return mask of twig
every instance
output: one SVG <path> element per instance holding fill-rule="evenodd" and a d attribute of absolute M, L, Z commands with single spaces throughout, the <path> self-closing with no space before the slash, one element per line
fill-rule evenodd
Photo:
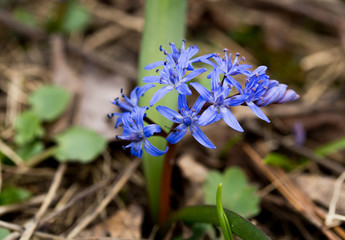
<path fill-rule="evenodd" d="M 16 231 L 21 233 L 24 232 L 24 228 L 22 226 L 11 223 L 10 223 L 0 220 L 0 227 L 5 228 L 12 231 Z M 36 231 L 32 233 L 34 235 L 41 238 L 51 239 L 56 240 L 65 240 L 65 238 L 61 237 L 55 235 L 42 232 L 38 231 Z"/>
<path fill-rule="evenodd" d="M 12 204 L 8 205 L 0 206 L 0 216 L 8 213 L 21 210 L 22 211 L 25 207 L 41 203 L 45 200 L 47 196 L 46 194 L 43 194 L 32 198 L 26 202 L 21 203 L 17 204 Z M 59 193 L 56 195 L 60 195 L 60 191 Z"/>
<path fill-rule="evenodd" d="M 26 225 L 26 229 L 23 234 L 20 240 L 29 240 L 31 237 L 44 213 L 45 213 L 53 199 L 60 184 L 64 173 L 66 169 L 66 163 L 61 163 L 55 175 L 51 186 L 48 192 L 47 197 L 44 201 L 39 210 L 36 214 L 34 218 L 28 223 Z"/>
<path fill-rule="evenodd" d="M 342 184 L 345 180 L 345 172 L 343 172 L 339 177 L 336 182 L 335 184 L 334 191 L 331 202 L 330 203 L 328 214 L 326 216 L 326 220 L 325 222 L 326 226 L 331 226 L 335 224 L 335 221 L 333 220 L 338 220 L 345 221 L 345 216 L 341 215 L 335 214 L 336 209 L 336 205 L 339 199 L 340 191 L 341 193 Z"/>
<path fill-rule="evenodd" d="M 24 162 L 20 156 L 15 152 L 7 145 L 0 139 L 0 152 L 1 152 L 5 155 L 18 166 L 24 166 Z"/>
<path fill-rule="evenodd" d="M 116 181 L 108 193 L 103 200 L 96 208 L 93 213 L 87 216 L 79 222 L 75 228 L 68 234 L 67 238 L 69 239 L 74 237 L 95 219 L 104 209 L 109 203 L 117 194 L 131 177 L 133 173 L 139 165 L 141 161 L 141 159 L 137 158 L 120 174 L 118 181 Z"/>
<path fill-rule="evenodd" d="M 79 193 L 74 196 L 74 198 L 73 198 L 63 206 L 57 209 L 56 210 L 49 214 L 40 221 L 39 226 L 40 227 L 44 226 L 44 224 L 48 222 L 55 217 L 59 215 L 77 203 L 82 199 L 91 194 L 95 192 L 99 189 L 102 188 L 107 185 L 110 181 L 114 180 L 114 178 L 112 177 L 107 179 L 106 179 L 96 184 L 95 184 Z"/>

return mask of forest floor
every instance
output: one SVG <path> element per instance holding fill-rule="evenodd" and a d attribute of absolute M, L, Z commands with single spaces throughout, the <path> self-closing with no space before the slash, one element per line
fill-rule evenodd
<path fill-rule="evenodd" d="M 136 85 L 138 56 L 144 20 L 144 1 L 134 0 L 74 1 L 73 6 L 57 1 L 32 0 L 28 1 L 0 1 L 0 162 L 0 235 L 5 239 L 99 239 L 153 239 L 156 229 L 147 224 L 148 204 L 141 162 L 122 149 L 122 143 L 114 137 L 121 132 L 113 127 L 115 122 L 105 117 L 115 109 L 110 101 L 119 96 L 122 88 L 126 94 Z M 345 219 L 345 186 L 342 181 L 345 163 L 345 2 L 338 0 L 329 1 L 217 0 L 189 0 L 186 45 L 196 44 L 200 50 L 199 54 L 219 52 L 226 48 L 233 53 L 239 52 L 251 66 L 266 65 L 271 78 L 287 85 L 302 97 L 293 103 L 265 107 L 264 111 L 272 123 L 266 123 L 244 108 L 234 110 L 234 114 L 244 128 L 245 133 L 238 133 L 221 123 L 205 129 L 205 133 L 216 146 L 216 150 L 204 149 L 189 135 L 179 145 L 173 179 L 173 207 L 204 203 L 205 183 L 210 172 L 222 172 L 237 165 L 243 172 L 260 199 L 257 212 L 248 218 L 273 239 L 283 240 L 300 239 L 345 239 L 345 226 L 339 218 Z M 52 83 L 62 87 L 72 95 L 68 109 L 56 120 L 43 123 L 44 135 L 38 149 L 23 150 L 17 137 L 17 118 L 30 107 L 28 98 L 40 86 Z M 72 125 L 83 126 L 96 132 L 106 139 L 106 147 L 93 162 L 59 162 L 52 154 L 57 135 Z M 63 28 L 57 13 L 67 6 L 79 16 L 79 20 L 71 18 Z M 177 226 L 173 234 L 187 240 L 192 233 L 184 227 Z M 213 234 L 205 230 L 204 239 L 210 239 Z M 338 193 L 338 202 L 333 196 Z"/>

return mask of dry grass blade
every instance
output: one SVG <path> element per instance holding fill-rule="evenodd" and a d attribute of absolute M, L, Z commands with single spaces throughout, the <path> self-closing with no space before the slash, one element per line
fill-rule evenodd
<path fill-rule="evenodd" d="M 117 180 L 113 185 L 110 190 L 104 198 L 101 203 L 97 205 L 97 207 L 92 213 L 88 215 L 84 218 L 80 220 L 76 227 L 74 227 L 67 237 L 68 239 L 73 238 L 76 236 L 101 213 L 104 209 L 109 203 L 118 193 L 127 182 L 141 162 L 141 159 L 137 158 L 132 162 L 131 162 L 129 166 L 122 172 Z"/>
<path fill-rule="evenodd" d="M 23 227 L 16 224 L 9 223 L 4 221 L 0 220 L 0 227 L 5 228 L 12 231 L 20 232 L 20 233 L 24 231 L 24 229 Z M 43 232 L 36 231 L 32 233 L 34 236 L 46 239 L 59 240 L 64 240 L 65 238 L 57 236 L 52 234 L 48 234 Z"/>
<path fill-rule="evenodd" d="M 29 240 L 43 215 L 47 210 L 52 201 L 61 182 L 61 181 L 66 169 L 66 165 L 64 162 L 62 165 L 61 163 L 55 175 L 51 186 L 48 192 L 47 197 L 44 201 L 39 210 L 36 214 L 34 218 L 28 223 L 26 225 L 26 229 L 22 236 L 19 240 Z"/>

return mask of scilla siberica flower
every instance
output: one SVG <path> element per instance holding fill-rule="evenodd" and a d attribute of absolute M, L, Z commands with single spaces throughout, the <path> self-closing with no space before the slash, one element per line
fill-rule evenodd
<path fill-rule="evenodd" d="M 217 121 L 223 118 L 226 123 L 232 128 L 238 131 L 243 132 L 242 128 L 235 117 L 231 112 L 229 108 L 231 102 L 227 98 L 231 90 L 231 85 L 225 82 L 221 84 L 218 74 L 214 73 L 211 76 L 211 92 L 206 88 L 200 84 L 195 82 L 191 83 L 191 84 L 205 101 L 211 104 L 202 114 L 199 120 L 199 125 L 207 125 Z"/>
<path fill-rule="evenodd" d="M 107 114 L 108 118 L 111 118 L 115 116 L 118 116 L 117 123 L 116 121 L 115 128 L 117 128 L 122 122 L 122 118 L 123 114 L 127 112 L 132 112 L 135 108 L 139 108 L 138 107 L 139 98 L 144 95 L 145 92 L 156 85 L 152 84 L 148 84 L 141 87 L 135 87 L 130 94 L 130 95 L 129 99 L 122 91 L 123 91 L 121 88 L 121 94 L 124 99 L 124 101 L 120 101 L 119 98 L 114 99 L 116 100 L 111 101 L 111 103 L 118 106 L 121 112 L 119 113 L 113 113 Z"/>
<path fill-rule="evenodd" d="M 150 106 L 152 106 L 169 92 L 175 90 L 180 94 L 185 95 L 191 95 L 192 93 L 187 84 L 185 84 L 191 80 L 207 70 L 204 68 L 194 70 L 192 63 L 203 61 L 213 56 L 215 54 L 210 54 L 190 60 L 198 51 L 198 48 L 194 45 L 190 46 L 186 51 L 184 45 L 185 44 L 184 40 L 181 49 L 176 48 L 175 44 L 170 44 L 172 52 L 171 54 L 167 53 L 161 46 L 160 49 L 166 56 L 166 61 L 159 61 L 149 65 L 145 67 L 146 71 L 160 66 L 164 66 L 161 71 L 157 70 L 160 74 L 157 76 L 148 76 L 143 78 L 143 81 L 147 83 L 157 83 L 161 84 L 165 86 L 158 90 L 153 96 L 150 102 Z"/>
<path fill-rule="evenodd" d="M 174 144 L 180 141 L 185 135 L 188 129 L 189 129 L 195 139 L 201 144 L 206 147 L 211 148 L 215 148 L 211 141 L 206 137 L 199 127 L 199 123 L 198 122 L 199 118 L 198 114 L 205 102 L 200 96 L 190 110 L 187 104 L 186 96 L 180 94 L 178 98 L 178 105 L 179 113 L 165 106 L 157 106 L 157 111 L 163 115 L 163 116 L 172 121 L 179 124 L 168 136 L 167 139 L 168 142 Z"/>
<path fill-rule="evenodd" d="M 161 130 L 159 125 L 153 124 L 148 125 L 144 126 L 143 120 L 145 113 L 146 107 L 141 107 L 130 113 L 126 113 L 122 116 L 123 128 L 123 136 L 117 136 L 118 139 L 126 140 L 132 142 L 123 148 L 131 148 L 131 154 L 140 158 L 141 158 L 143 153 L 142 149 L 142 145 L 144 145 L 144 149 L 152 156 L 160 156 L 167 152 L 168 148 L 165 149 L 165 151 L 160 150 L 153 146 L 147 139 L 155 133 L 159 133 Z"/>
<path fill-rule="evenodd" d="M 149 84 L 134 89 L 131 93 L 129 98 L 122 94 L 124 100 L 115 99 L 112 103 L 120 108 L 121 113 L 113 113 L 108 115 L 109 117 L 118 116 L 115 127 L 123 127 L 123 135 L 116 138 L 132 142 L 124 148 L 131 148 L 131 154 L 141 158 L 144 150 L 153 156 L 159 156 L 165 153 L 168 148 L 163 151 L 155 147 L 148 141 L 149 137 L 161 132 L 161 127 L 153 123 L 144 127 L 144 118 L 149 123 L 154 122 L 145 116 L 146 106 L 138 107 L 139 98 L 156 83 L 165 85 L 154 94 L 150 102 L 151 107 L 169 92 L 175 90 L 179 93 L 178 102 L 178 112 L 165 106 L 157 106 L 156 110 L 165 117 L 178 125 L 168 133 L 163 132 L 159 136 L 165 136 L 167 141 L 172 144 L 179 142 L 186 134 L 189 129 L 193 137 L 202 145 L 209 148 L 216 148 L 199 127 L 214 123 L 222 119 L 233 129 L 242 132 L 242 128 L 230 109 L 240 105 L 248 106 L 258 117 L 268 122 L 270 121 L 260 108 L 272 104 L 278 104 L 293 101 L 299 98 L 295 91 L 287 89 L 287 85 L 281 84 L 275 80 L 270 80 L 266 73 L 267 66 L 260 66 L 253 71 L 249 70 L 250 65 L 239 63 L 245 59 L 236 54 L 235 59 L 231 61 L 231 54 L 228 55 L 228 50 L 224 50 L 225 55 L 222 59 L 219 54 L 208 54 L 197 58 L 193 58 L 198 51 L 197 46 L 191 46 L 186 49 L 184 40 L 181 48 L 177 49 L 174 43 L 169 44 L 172 52 L 168 53 L 161 46 L 160 50 L 165 54 L 165 61 L 159 61 L 146 66 L 146 70 L 162 67 L 162 69 L 157 71 L 160 75 L 144 77 L 143 81 Z M 194 69 L 193 63 L 200 62 L 214 67 L 206 77 L 210 79 L 211 91 L 197 82 L 190 83 L 200 96 L 191 109 L 187 104 L 187 96 L 192 94 L 187 84 L 194 78 L 207 71 L 206 68 Z M 247 77 L 244 88 L 235 78 L 238 74 Z M 231 97 L 230 93 L 234 86 L 239 92 Z"/>

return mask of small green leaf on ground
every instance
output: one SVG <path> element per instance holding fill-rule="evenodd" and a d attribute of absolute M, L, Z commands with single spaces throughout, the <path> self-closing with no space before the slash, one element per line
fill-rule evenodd
<path fill-rule="evenodd" d="M 17 150 L 17 153 L 24 161 L 29 159 L 35 156 L 40 153 L 44 150 L 44 146 L 42 142 L 35 141 L 37 142 L 32 142 L 22 146 Z"/>
<path fill-rule="evenodd" d="M 106 140 L 101 136 L 92 130 L 80 127 L 73 127 L 60 134 L 56 138 L 58 145 L 58 147 L 54 155 L 58 160 L 62 162 L 69 161 L 77 161 L 87 163 L 91 161 L 97 157 L 104 149 L 106 145 Z"/>
<path fill-rule="evenodd" d="M 308 160 L 306 159 L 300 159 L 299 162 L 294 161 L 282 154 L 271 152 L 273 153 L 269 153 L 263 160 L 264 163 L 272 166 L 281 167 L 288 171 L 290 171 L 294 169 L 307 163 L 308 163 Z"/>
<path fill-rule="evenodd" d="M 334 153 L 343 149 L 345 149 L 345 137 L 343 137 L 331 142 L 316 150 L 316 153 L 321 156 L 326 156 L 330 154 Z"/>
<path fill-rule="evenodd" d="M 38 137 L 42 136 L 44 132 L 39 119 L 37 115 L 33 112 L 28 110 L 24 112 L 19 115 L 16 121 L 15 128 L 16 129 L 15 142 L 19 145 L 23 145 L 28 143 L 32 141 L 37 137 Z"/>
<path fill-rule="evenodd" d="M 237 213 L 246 217 L 250 217 L 255 215 L 259 213 L 259 204 L 260 198 L 256 194 L 256 187 L 248 184 L 247 179 L 244 172 L 240 168 L 236 167 L 232 167 L 227 169 L 224 173 L 220 173 L 217 171 L 210 171 L 208 175 L 205 183 L 203 187 L 204 193 L 204 199 L 205 203 L 210 204 L 216 204 L 216 200 L 214 192 L 220 182 L 224 183 L 223 184 L 222 198 L 223 200 L 223 207 L 231 210 Z"/>
<path fill-rule="evenodd" d="M 16 19 L 20 22 L 31 27 L 37 27 L 38 25 L 38 21 L 35 15 L 28 11 L 27 9 L 19 7 L 15 9 L 13 14 Z"/>
<path fill-rule="evenodd" d="M 40 119 L 46 121 L 50 121 L 54 120 L 61 115 L 66 108 L 70 99 L 70 94 L 63 88 L 59 86 L 53 85 L 46 85 L 39 88 L 29 96 L 29 101 L 34 111 Z"/>
<path fill-rule="evenodd" d="M 25 189 L 17 187 L 11 186 L 10 186 L 3 189 L 2 190 L 0 194 L 0 205 L 4 205 L 17 203 L 25 200 L 30 198 L 31 197 L 31 193 Z"/>
<path fill-rule="evenodd" d="M 75 0 L 71 0 L 73 1 L 69 1 L 67 11 L 61 27 L 64 32 L 70 33 L 83 31 L 88 25 L 90 21 L 90 15 L 79 1 Z"/>
<path fill-rule="evenodd" d="M 0 227 L 0 239 L 5 239 L 7 235 L 8 236 L 11 232 L 9 230 L 4 228 Z"/>

